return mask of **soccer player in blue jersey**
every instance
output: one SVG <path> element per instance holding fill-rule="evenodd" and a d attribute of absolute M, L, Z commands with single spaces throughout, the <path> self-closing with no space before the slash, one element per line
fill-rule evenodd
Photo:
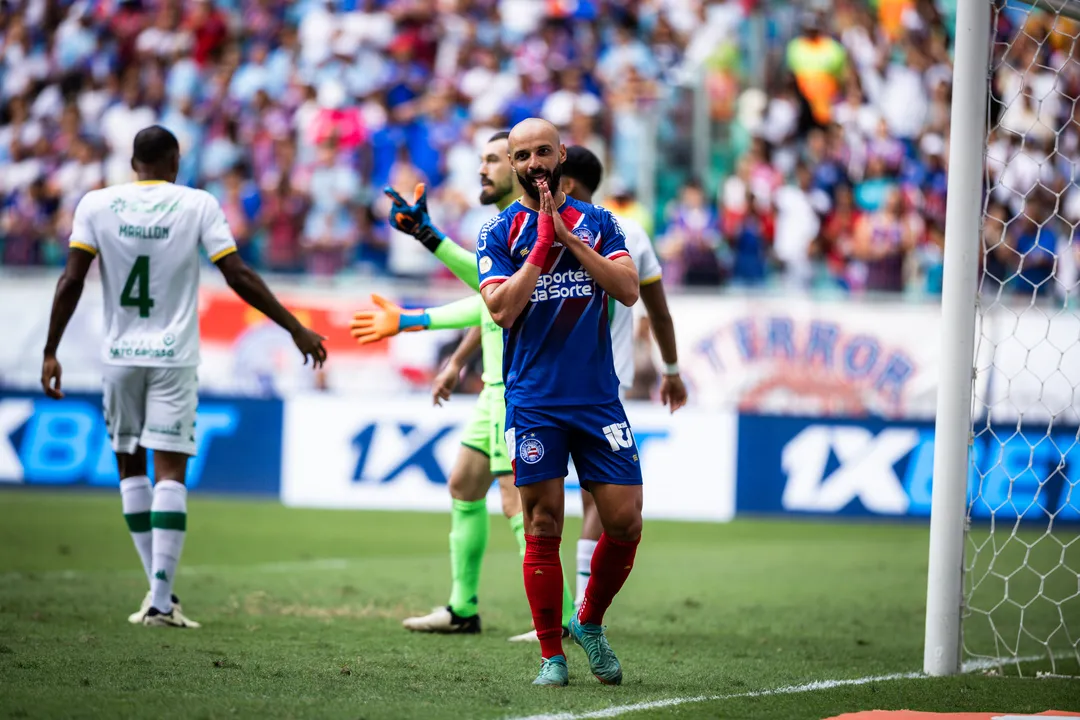
<path fill-rule="evenodd" d="M 582 605 L 570 625 L 570 636 L 585 650 L 592 673 L 604 684 L 621 684 L 622 669 L 604 634 L 603 615 L 631 572 L 641 532 L 642 482 L 638 451 L 618 394 L 619 381 L 614 368 L 607 305 L 608 296 L 630 307 L 638 300 L 639 279 L 619 224 L 607 210 L 566 196 L 558 187 L 566 151 L 554 126 L 534 117 L 516 125 L 509 136 L 509 156 L 525 195 L 487 223 L 477 239 L 477 262 L 482 296 L 495 322 L 504 329 L 505 434 L 524 510 L 526 545 L 523 576 L 543 659 L 534 685 L 567 685 L 568 673 L 561 635 L 562 572 L 559 552 L 564 516 L 564 479 L 572 456 L 582 485 L 592 493 L 604 530 L 593 556 L 591 574 Z"/>

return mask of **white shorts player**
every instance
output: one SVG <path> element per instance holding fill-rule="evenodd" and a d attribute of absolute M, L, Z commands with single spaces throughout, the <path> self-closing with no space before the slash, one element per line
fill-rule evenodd
<path fill-rule="evenodd" d="M 151 588 L 140 607 L 128 620 L 150 626 L 191 628 L 200 626 L 183 615 L 172 587 L 186 532 L 186 460 L 194 454 L 199 352 L 198 290 L 201 246 L 226 277 L 229 284 L 243 299 L 289 331 L 300 352 L 318 368 L 327 356 L 321 336 L 302 326 L 274 297 L 263 281 L 236 256 L 236 245 L 220 205 L 209 193 L 173 184 L 179 168 L 179 145 L 174 135 L 160 126 L 142 129 L 135 137 L 132 166 L 141 181 L 90 192 L 76 205 L 67 264 L 56 288 L 42 370 L 42 387 L 48 396 L 61 400 L 61 365 L 55 356 L 64 330 L 75 310 L 91 263 L 97 257 L 101 270 L 105 317 L 103 400 L 105 419 L 118 464 L 123 511 Z M 151 489 L 146 449 L 154 450 L 155 481 Z"/>
<path fill-rule="evenodd" d="M 200 243 L 214 263 L 236 250 L 236 244 L 218 201 L 205 191 L 152 180 L 116 186 L 88 193 L 75 209 L 71 245 L 100 257 L 105 316 L 104 379 L 104 407 L 107 427 L 115 452 L 131 454 L 139 447 L 193 455 L 195 451 L 194 427 L 197 403 L 197 368 L 199 358 L 198 284 Z"/>

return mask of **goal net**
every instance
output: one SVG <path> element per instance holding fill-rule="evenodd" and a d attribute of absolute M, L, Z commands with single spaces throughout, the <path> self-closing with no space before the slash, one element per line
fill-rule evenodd
<path fill-rule="evenodd" d="M 994 0 L 991 5 L 986 137 L 984 142 L 982 240 L 976 305 L 975 358 L 963 576 L 962 657 L 980 667 L 1021 673 L 1080 673 L 1080 283 L 1077 270 L 1080 261 L 1080 53 L 1080 1 L 1046 0 L 1033 6 L 1012 0 Z M 966 128 L 952 128 L 953 141 Z"/>

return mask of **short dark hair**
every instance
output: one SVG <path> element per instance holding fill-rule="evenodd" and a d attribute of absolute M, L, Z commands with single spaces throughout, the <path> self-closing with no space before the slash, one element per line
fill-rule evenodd
<path fill-rule="evenodd" d="M 135 137 L 133 145 L 133 159 L 138 162 L 150 165 L 156 164 L 164 160 L 173 154 L 179 154 L 179 144 L 177 138 L 168 130 L 158 125 L 154 125 L 140 130 Z"/>
<path fill-rule="evenodd" d="M 508 139 L 510 132 L 505 130 L 503 131 L 499 131 L 493 134 L 488 140 L 488 142 L 492 142 L 500 140 Z"/>
<path fill-rule="evenodd" d="M 567 148 L 565 160 L 562 164 L 562 175 L 585 184 L 590 193 L 595 192 L 601 183 L 603 172 L 603 167 L 598 157 L 593 152 L 582 146 L 574 145 Z"/>

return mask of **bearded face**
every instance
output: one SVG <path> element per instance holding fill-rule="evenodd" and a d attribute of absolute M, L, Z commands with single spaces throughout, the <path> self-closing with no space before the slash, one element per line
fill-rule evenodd
<path fill-rule="evenodd" d="M 524 175 L 517 173 L 518 180 L 524 191 L 528 195 L 535 201 L 539 201 L 540 195 L 537 185 L 537 181 L 546 181 L 548 187 L 554 191 L 559 189 L 562 176 L 562 162 L 556 164 L 554 168 L 550 170 L 539 168 L 535 168 L 529 171 Z"/>

